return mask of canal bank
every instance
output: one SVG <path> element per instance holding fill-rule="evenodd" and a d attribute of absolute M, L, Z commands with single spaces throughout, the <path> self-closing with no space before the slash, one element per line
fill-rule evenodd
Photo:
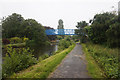
<path fill-rule="evenodd" d="M 29 68 L 22 71 L 18 73 L 14 74 L 11 76 L 9 77 L 12 78 L 17 78 L 15 77 L 20 78 L 43 78 L 43 79 L 47 78 L 49 74 L 55 70 L 57 65 L 61 64 L 60 63 L 68 53 L 72 52 L 71 51 L 75 46 L 75 44 L 72 45 L 68 48 L 59 53 L 56 54 L 42 61 L 37 64 L 30 67 Z"/>
<path fill-rule="evenodd" d="M 38 59 L 39 57 L 46 54 L 50 56 L 57 51 L 58 51 L 58 45 L 59 41 L 55 41 L 57 42 L 51 42 L 51 44 L 49 45 L 43 45 L 38 47 L 34 47 L 32 48 L 34 57 Z M 3 48 L 2 51 L 2 57 L 5 57 L 7 52 L 6 48 Z M 23 47 L 15 47 L 16 49 L 19 48 L 25 48 L 25 46 Z M 3 59 L 2 61 L 4 61 Z"/>

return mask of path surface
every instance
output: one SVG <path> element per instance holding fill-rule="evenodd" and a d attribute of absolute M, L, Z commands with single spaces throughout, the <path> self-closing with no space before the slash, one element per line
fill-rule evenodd
<path fill-rule="evenodd" d="M 50 74 L 48 78 L 90 78 L 90 75 L 89 77 L 88 72 L 86 68 L 86 64 L 85 57 L 82 52 L 82 48 L 80 44 L 76 44 L 75 48 L 69 53 L 57 68 L 54 72 Z"/>

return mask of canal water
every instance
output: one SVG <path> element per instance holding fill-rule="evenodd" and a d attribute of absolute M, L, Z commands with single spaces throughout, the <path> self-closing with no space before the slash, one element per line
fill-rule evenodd
<path fill-rule="evenodd" d="M 48 54 L 50 56 L 55 52 L 58 50 L 58 43 L 57 42 L 55 43 L 50 44 L 52 45 L 43 46 L 35 48 L 34 49 L 34 55 L 37 59 L 38 58 L 43 55 L 46 54 Z"/>
<path fill-rule="evenodd" d="M 58 50 L 58 42 L 53 42 L 55 43 L 51 43 L 50 45 L 35 47 L 34 50 L 33 54 L 35 58 L 36 56 L 37 59 L 41 56 L 45 54 L 48 54 L 50 56 L 55 52 Z M 5 56 L 6 50 L 3 49 L 2 52 L 3 50 L 2 55 L 4 58 Z"/>

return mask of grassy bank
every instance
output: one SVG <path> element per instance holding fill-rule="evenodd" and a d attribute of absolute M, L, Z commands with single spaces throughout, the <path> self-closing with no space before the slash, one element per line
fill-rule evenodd
<path fill-rule="evenodd" d="M 90 44 L 92 43 L 88 43 L 86 44 L 82 44 L 83 50 L 86 56 L 86 58 L 88 62 L 87 66 L 89 74 L 94 78 L 118 78 L 118 49 L 111 49 L 100 45 Z"/>
<path fill-rule="evenodd" d="M 60 63 L 63 59 L 75 46 L 75 44 L 73 45 L 59 53 L 48 58 L 40 62 L 36 65 L 32 66 L 27 69 L 20 72 L 11 76 L 11 78 L 47 78 L 50 73 L 54 71 L 57 65 L 60 64 Z"/>
<path fill-rule="evenodd" d="M 88 51 L 87 47 L 86 49 L 86 44 L 82 44 L 82 48 L 84 53 L 85 53 L 86 59 L 88 63 L 87 64 L 87 69 L 89 74 L 94 78 L 105 78 L 102 76 L 104 76 L 103 72 L 97 64 L 94 59 L 90 54 Z"/>

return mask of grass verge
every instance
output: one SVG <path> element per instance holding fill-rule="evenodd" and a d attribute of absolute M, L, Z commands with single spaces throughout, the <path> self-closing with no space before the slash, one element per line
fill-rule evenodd
<path fill-rule="evenodd" d="M 75 46 L 75 45 L 76 44 L 72 45 L 68 48 L 59 53 L 48 58 L 44 60 L 33 66 L 29 67 L 29 68 L 18 73 L 16 73 L 9 77 L 12 78 L 44 78 L 44 79 L 48 77 L 49 74 L 55 70 L 57 65 L 60 64 L 60 63 L 63 59 Z"/>
<path fill-rule="evenodd" d="M 87 62 L 87 68 L 89 75 L 93 78 L 104 78 L 105 76 L 103 72 L 99 66 L 98 66 L 93 57 L 92 58 L 86 47 L 86 44 L 82 44 L 82 47 L 83 51 L 85 54 Z"/>
<path fill-rule="evenodd" d="M 119 64 L 118 59 L 119 54 L 118 56 L 119 49 L 117 48 L 109 48 L 102 45 L 95 44 L 91 43 L 85 43 L 87 44 L 82 44 L 84 51 L 84 52 L 86 55 L 86 56 L 88 63 L 88 70 L 91 75 L 95 78 L 103 77 L 106 78 L 118 78 L 119 76 L 118 77 L 119 73 L 119 66 L 120 68 Z"/>

